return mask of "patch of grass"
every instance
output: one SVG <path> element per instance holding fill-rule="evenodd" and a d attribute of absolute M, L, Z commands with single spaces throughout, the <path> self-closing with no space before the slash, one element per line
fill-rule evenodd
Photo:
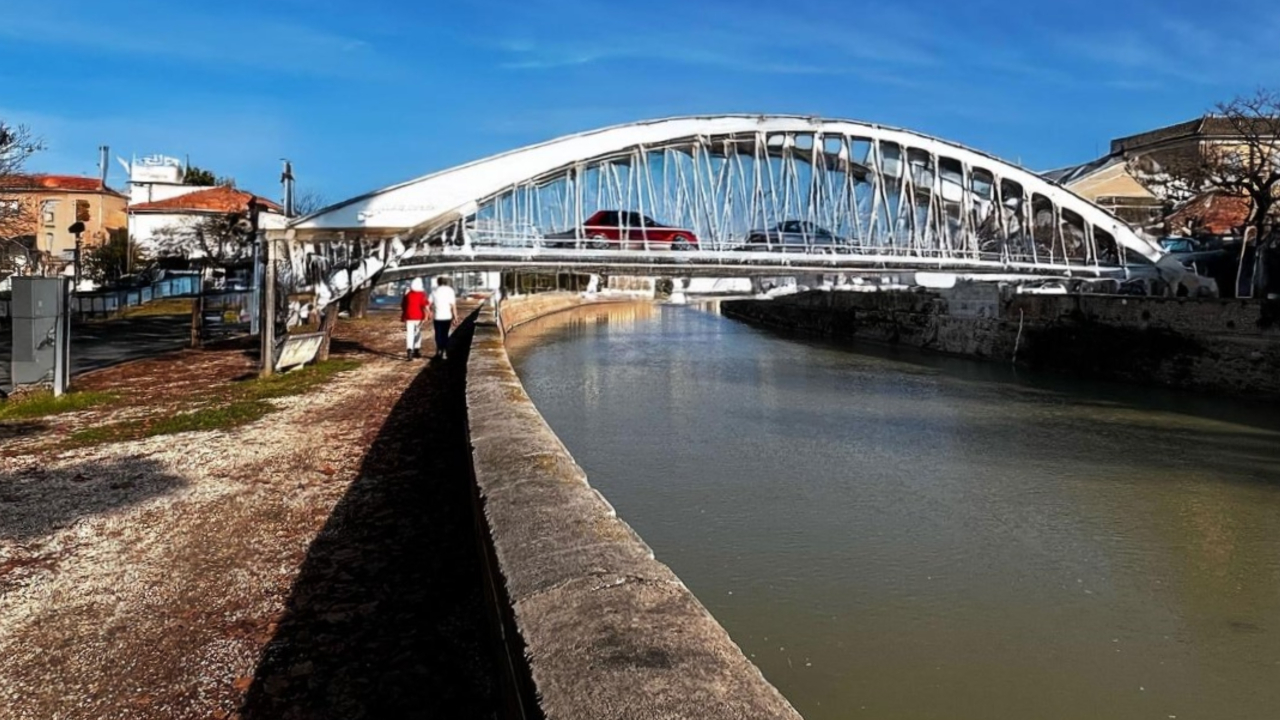
<path fill-rule="evenodd" d="M 233 402 L 229 404 L 209 407 L 194 411 L 161 418 L 151 423 L 146 423 L 146 436 L 172 434 L 186 432 L 214 430 L 223 430 L 254 422 L 274 410 L 270 404 L 259 400 Z"/>
<path fill-rule="evenodd" d="M 272 405 L 263 401 L 240 401 L 158 418 L 108 424 L 85 429 L 72 434 L 68 441 L 71 446 L 89 445 L 141 439 L 154 436 L 196 431 L 226 430 L 253 422 L 273 411 Z"/>
<path fill-rule="evenodd" d="M 264 379 L 255 378 L 237 385 L 232 391 L 234 398 L 244 400 L 264 400 L 302 394 L 328 382 L 337 373 L 352 370 L 360 366 L 360 362 L 354 359 L 338 358 L 311 365 L 286 373 L 273 375 Z"/>
<path fill-rule="evenodd" d="M 135 440 L 161 435 L 198 431 L 227 430 L 251 423 L 273 412 L 276 408 L 267 401 L 271 399 L 303 394 L 324 384 L 338 373 L 356 368 L 360 365 L 359 361 L 348 359 L 335 359 L 269 378 L 248 380 L 238 384 L 211 405 L 191 411 L 160 417 L 108 424 L 85 429 L 72 434 L 67 443 L 73 446 L 78 446 Z"/>
<path fill-rule="evenodd" d="M 0 402 L 0 421 L 33 419 L 86 409 L 115 401 L 119 397 L 116 393 L 91 391 L 71 392 L 55 398 L 52 393 L 47 391 L 22 396 L 16 399 L 11 399 Z"/>
<path fill-rule="evenodd" d="M 193 310 L 193 298 L 164 298 L 141 305 L 127 308 L 120 313 L 121 318 L 184 315 L 190 315 Z"/>

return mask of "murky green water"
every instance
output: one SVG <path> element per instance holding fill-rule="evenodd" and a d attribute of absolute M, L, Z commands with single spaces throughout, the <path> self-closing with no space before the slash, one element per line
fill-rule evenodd
<path fill-rule="evenodd" d="M 1280 719 L 1280 412 L 1201 396 L 1016 373 L 1005 366 L 777 336 L 694 308 L 627 306 L 554 317 L 524 327 L 511 337 L 512 357 L 531 397 L 600 490 L 708 607 L 765 674 L 809 720 L 844 718 L 1151 718 Z"/>

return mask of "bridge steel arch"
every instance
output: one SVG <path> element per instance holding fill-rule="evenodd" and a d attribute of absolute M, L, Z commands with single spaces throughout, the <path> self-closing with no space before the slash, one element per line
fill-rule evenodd
<path fill-rule="evenodd" d="M 355 237 L 384 243 L 359 272 L 331 283 L 335 294 L 382 269 L 410 263 L 508 262 L 576 266 L 670 264 L 786 267 L 817 264 L 827 268 L 912 268 L 1045 276 L 1124 276 L 1132 265 L 1162 264 L 1163 251 L 1115 216 L 1057 184 L 986 153 L 912 131 L 861 122 L 797 116 L 727 115 L 658 119 L 583 132 L 504 153 L 359 196 L 294 221 L 290 227 L 296 266 L 303 271 L 298 255 L 315 254 L 326 239 Z M 582 222 L 596 209 L 634 211 L 690 231 L 700 239 L 695 249 L 674 259 L 669 247 L 644 240 L 605 248 L 583 237 Z M 769 247 L 768 227 L 796 221 L 803 242 L 781 248 Z M 755 228 L 766 228 L 764 247 L 745 242 Z M 805 233 L 828 232 L 823 243 Z"/>

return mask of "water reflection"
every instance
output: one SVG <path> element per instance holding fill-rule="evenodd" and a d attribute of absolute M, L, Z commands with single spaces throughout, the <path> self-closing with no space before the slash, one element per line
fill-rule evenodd
<path fill-rule="evenodd" d="M 779 337 L 694 309 L 635 305 L 597 309 L 529 325 L 512 336 L 513 358 L 532 398 L 602 492 L 676 571 L 806 717 L 991 718 L 1272 717 L 1280 699 L 1280 422 L 1269 408 L 1124 386 L 1018 374 L 1011 368 L 906 352 Z"/>

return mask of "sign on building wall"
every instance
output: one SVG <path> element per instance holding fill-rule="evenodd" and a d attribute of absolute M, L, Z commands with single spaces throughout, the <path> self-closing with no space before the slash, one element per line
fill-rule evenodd
<path fill-rule="evenodd" d="M 128 163 L 121 159 L 120 161 L 129 174 L 130 182 L 137 183 L 142 182 L 181 183 L 182 163 L 179 159 L 162 155 L 152 155 L 141 158 L 135 158 L 132 163 Z"/>

